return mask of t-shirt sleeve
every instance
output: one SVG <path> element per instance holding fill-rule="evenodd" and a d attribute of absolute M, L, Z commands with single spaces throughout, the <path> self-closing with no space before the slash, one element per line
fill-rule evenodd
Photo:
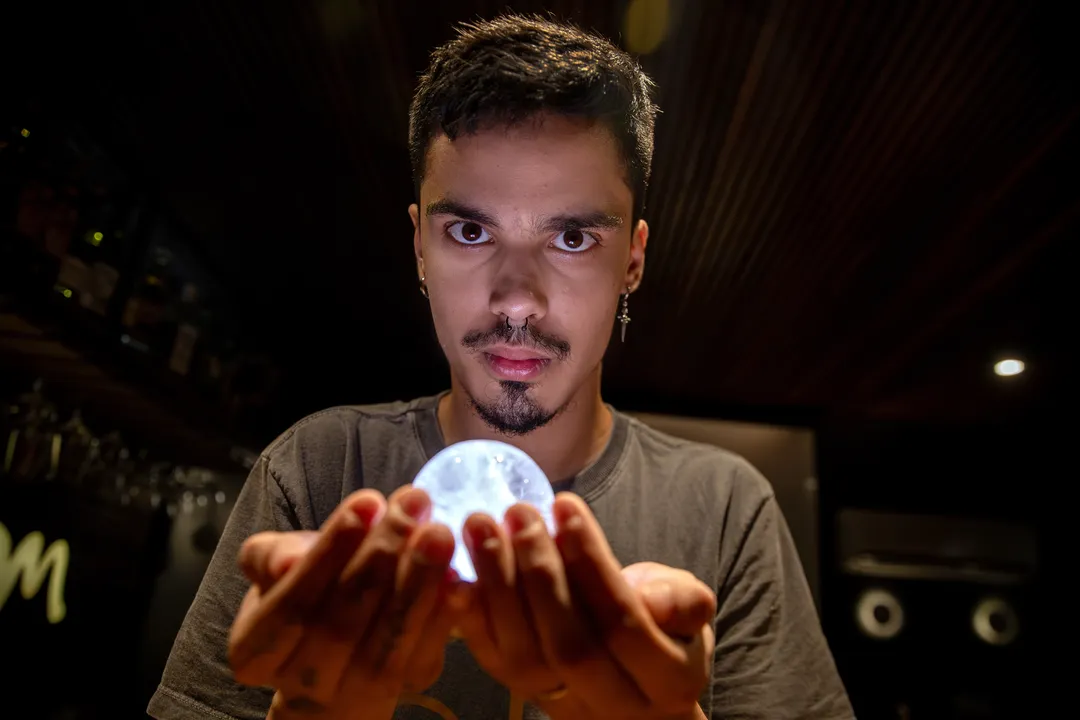
<path fill-rule="evenodd" d="M 730 556 L 721 565 L 726 568 L 719 590 L 712 692 L 714 720 L 786 719 L 813 720 L 844 720 L 855 717 L 820 625 L 813 601 L 790 531 L 771 490 L 732 516 L 722 539 Z M 746 483 L 759 487 L 768 485 L 750 466 L 737 468 Z"/>
<path fill-rule="evenodd" d="M 238 554 L 243 541 L 254 533 L 266 530 L 288 531 L 301 528 L 294 511 L 264 458 L 260 458 L 253 467 L 237 500 L 215 552 L 172 648 L 161 682 L 147 709 L 148 714 L 159 720 L 265 720 L 272 697 L 271 689 L 246 687 L 235 682 L 227 657 L 228 635 L 235 616 L 250 585 L 238 567 Z"/>

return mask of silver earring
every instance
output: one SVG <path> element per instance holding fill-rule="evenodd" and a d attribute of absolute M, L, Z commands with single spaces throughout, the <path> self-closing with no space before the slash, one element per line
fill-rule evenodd
<path fill-rule="evenodd" d="M 616 319 L 621 323 L 621 342 L 625 342 L 627 326 L 631 320 L 628 311 L 628 301 L 630 290 L 628 286 L 626 293 L 622 295 L 622 303 L 621 310 Z"/>
<path fill-rule="evenodd" d="M 429 292 L 426 286 L 425 281 L 426 277 L 422 275 L 420 279 L 420 291 L 425 298 L 429 298 Z"/>

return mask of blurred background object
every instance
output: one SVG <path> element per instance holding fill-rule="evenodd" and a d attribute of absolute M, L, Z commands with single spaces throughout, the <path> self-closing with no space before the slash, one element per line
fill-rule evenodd
<path fill-rule="evenodd" d="M 626 344 L 613 344 L 605 366 L 605 398 L 672 433 L 729 446 L 771 474 L 800 547 L 837 661 L 861 718 L 996 718 L 1039 715 L 1068 685 L 1046 648 L 1066 624 L 1067 504 L 1056 499 L 1071 467 L 1073 268 L 1067 254 L 1080 230 L 1080 63 L 1067 8 L 1016 0 L 911 2 L 641 0 L 528 2 L 328 0 L 63 3 L 47 0 L 3 9 L 5 83 L 0 105 L 0 387 L 3 457 L 0 485 L 0 632 L 17 668 L 6 676 L 0 716 L 55 718 L 139 717 L 253 454 L 298 418 L 326 406 L 410 398 L 443 390 L 449 377 L 415 281 L 406 206 L 413 199 L 406 147 L 407 110 L 415 78 L 455 23 L 507 10 L 551 13 L 612 37 L 637 56 L 659 85 L 656 153 L 646 212 L 652 230 L 648 265 Z M 86 691 L 107 678 L 107 694 Z"/>
<path fill-rule="evenodd" d="M 13 654 L 5 670 L 5 717 L 139 717 L 157 681 L 176 631 L 206 567 L 244 477 L 241 467 L 226 472 L 179 465 L 131 442 L 114 430 L 99 435 L 83 422 L 83 407 L 53 401 L 39 379 L 20 393 L 11 373 L 5 373 L 1 384 L 3 459 L 0 472 L 0 627 L 5 651 Z"/>

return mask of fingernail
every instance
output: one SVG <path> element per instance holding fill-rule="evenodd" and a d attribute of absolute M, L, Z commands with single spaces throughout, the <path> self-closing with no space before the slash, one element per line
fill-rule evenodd
<path fill-rule="evenodd" d="M 556 541 L 565 562 L 573 562 L 580 558 L 582 552 L 581 533 L 584 526 L 584 520 L 579 515 L 572 515 L 561 523 Z"/>
<path fill-rule="evenodd" d="M 430 505 L 430 500 L 423 491 L 417 490 L 406 493 L 401 499 L 401 507 L 405 514 L 414 519 L 420 519 Z"/>
<path fill-rule="evenodd" d="M 348 548 L 355 548 L 364 535 L 366 527 L 362 520 L 353 512 L 342 512 L 333 523 L 327 526 L 327 534 L 332 545 L 341 548 L 343 552 Z"/>
<path fill-rule="evenodd" d="M 514 507 L 509 510 L 506 515 L 504 520 L 508 530 L 512 536 L 516 537 L 521 535 L 534 526 L 537 521 L 535 514 L 524 508 L 518 508 Z"/>
<path fill-rule="evenodd" d="M 372 501 L 361 501 L 351 505 L 352 514 L 362 527 L 369 528 L 373 525 L 380 508 L 379 503 Z"/>
<path fill-rule="evenodd" d="M 477 537 L 482 543 L 497 536 L 497 530 L 495 526 L 494 521 L 485 515 L 481 515 L 474 521 L 475 533 Z"/>
<path fill-rule="evenodd" d="M 352 511 L 341 513 L 338 527 L 342 530 L 350 530 L 363 527 L 363 520 L 353 508 Z"/>
<path fill-rule="evenodd" d="M 481 549 L 486 553 L 493 555 L 499 553 L 499 533 L 495 526 L 495 522 L 487 519 L 476 524 L 476 531 L 470 539 L 473 545 L 474 549 Z"/>
<path fill-rule="evenodd" d="M 486 516 L 478 514 L 474 517 L 470 516 L 463 531 L 463 538 L 470 555 L 475 556 L 481 549 L 490 550 L 491 541 L 494 540 L 494 544 L 497 545 L 496 531 L 494 527 L 494 521 Z"/>
<path fill-rule="evenodd" d="M 561 532 L 574 533 L 580 532 L 584 526 L 584 520 L 580 515 L 574 514 L 564 519 L 560 528 Z"/>

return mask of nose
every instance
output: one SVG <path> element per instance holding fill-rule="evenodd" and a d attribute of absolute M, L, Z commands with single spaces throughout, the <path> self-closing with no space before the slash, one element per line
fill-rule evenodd
<path fill-rule="evenodd" d="M 520 327 L 540 321 L 547 314 L 548 302 L 537 273 L 525 268 L 507 268 L 497 277 L 492 290 L 489 306 L 492 313 L 516 327 Z"/>

